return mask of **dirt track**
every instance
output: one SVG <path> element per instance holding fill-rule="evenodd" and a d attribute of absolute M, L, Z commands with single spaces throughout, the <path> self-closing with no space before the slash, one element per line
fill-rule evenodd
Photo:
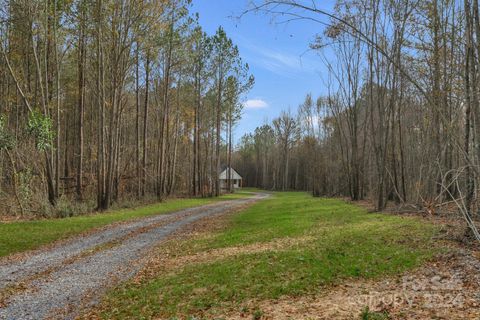
<path fill-rule="evenodd" d="M 265 194 L 257 194 L 249 198 L 220 202 L 204 206 L 187 209 L 166 215 L 159 215 L 113 226 L 80 238 L 76 238 L 49 249 L 38 251 L 18 260 L 0 263 L 0 319 L 42 319 L 46 318 L 67 319 L 73 318 L 81 308 L 94 303 L 105 289 L 132 276 L 142 267 L 139 262 L 148 250 L 175 232 L 192 223 L 206 217 L 227 213 L 269 196 Z"/>

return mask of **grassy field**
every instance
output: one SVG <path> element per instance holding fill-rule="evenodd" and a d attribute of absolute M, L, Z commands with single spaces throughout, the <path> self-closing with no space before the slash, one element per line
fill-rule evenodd
<path fill-rule="evenodd" d="M 218 252 L 223 249 L 234 248 L 240 252 L 234 256 L 212 258 L 199 263 L 187 263 L 180 267 L 145 277 L 141 281 L 129 282 L 109 292 L 100 311 L 104 319 L 186 318 L 192 315 L 198 317 L 217 318 L 216 310 L 227 308 L 241 309 L 244 303 L 250 299 L 274 299 L 283 296 L 295 296 L 321 292 L 328 286 L 351 278 L 370 278 L 399 273 L 419 265 L 436 253 L 431 238 L 437 231 L 436 227 L 418 219 L 368 213 L 363 209 L 339 200 L 314 198 L 304 193 L 276 193 L 272 196 L 231 217 L 225 228 L 207 236 L 198 236 L 180 243 L 175 251 L 178 258 L 208 250 Z M 243 252 L 241 249 L 283 242 L 287 244 L 263 251 Z"/>
<path fill-rule="evenodd" d="M 249 196 L 252 189 L 246 189 L 238 193 L 226 195 L 216 198 L 171 199 L 163 202 L 135 208 L 116 210 L 88 215 L 59 219 L 47 219 L 32 221 L 28 221 L 0 223 L 0 257 L 15 253 L 38 248 L 43 245 L 79 234 L 86 231 L 113 223 L 159 214 L 163 214 L 191 207 L 203 205 L 217 201 L 222 201 L 236 199 Z"/>

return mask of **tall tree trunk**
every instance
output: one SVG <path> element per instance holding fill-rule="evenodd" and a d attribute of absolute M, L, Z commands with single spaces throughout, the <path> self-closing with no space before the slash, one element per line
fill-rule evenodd
<path fill-rule="evenodd" d="M 85 56 L 85 42 L 84 38 L 85 12 L 84 3 L 80 2 L 81 10 L 79 27 L 78 52 L 78 109 L 77 140 L 77 162 L 76 185 L 76 194 L 78 199 L 82 200 L 83 171 L 84 138 L 84 114 L 85 92 L 85 78 L 84 74 Z"/>
<path fill-rule="evenodd" d="M 103 18 L 103 13 L 102 15 L 103 7 L 102 0 L 97 0 L 96 43 L 96 60 L 97 58 L 96 67 L 96 82 L 98 114 L 97 139 L 97 210 L 104 210 L 105 175 L 105 169 L 104 160 L 105 156 L 104 141 L 104 123 L 105 125 L 104 100 L 105 95 L 104 88 L 104 73 L 102 39 L 102 28 L 101 26 Z"/>
<path fill-rule="evenodd" d="M 148 115 L 149 93 L 149 86 L 150 80 L 149 76 L 150 72 L 150 54 L 147 50 L 145 66 L 145 93 L 144 102 L 143 133 L 142 168 L 142 182 L 141 193 L 143 197 L 146 192 L 146 181 L 147 163 L 147 159 L 148 127 Z"/>
<path fill-rule="evenodd" d="M 228 190 L 230 193 L 233 192 L 232 185 L 231 173 L 232 157 L 232 115 L 230 111 L 228 122 L 228 178 Z"/>
<path fill-rule="evenodd" d="M 139 44 L 137 41 L 136 45 L 135 64 L 135 106 L 136 110 L 135 123 L 135 132 L 136 136 L 135 141 L 135 159 L 136 181 L 136 193 L 138 199 L 141 195 L 142 185 L 142 176 L 141 171 L 142 173 L 140 162 L 140 107 L 139 78 Z"/>
<path fill-rule="evenodd" d="M 165 66 L 164 86 L 163 97 L 163 103 L 164 109 L 162 115 L 161 138 L 159 166 L 158 185 L 157 195 L 160 200 L 163 200 L 164 195 L 165 191 L 166 163 L 166 156 L 168 128 L 169 102 L 170 76 L 171 60 L 172 48 L 170 47 L 166 57 Z"/>
<path fill-rule="evenodd" d="M 222 66 L 219 66 L 218 89 L 217 93 L 216 114 L 216 123 L 215 158 L 216 160 L 214 172 L 214 178 L 215 196 L 220 196 L 220 184 L 219 175 L 221 168 L 221 157 L 220 153 L 221 133 L 221 123 L 222 103 L 223 77 Z"/>
<path fill-rule="evenodd" d="M 471 92 L 476 89 L 472 85 L 470 76 L 475 70 L 473 59 L 474 50 L 473 49 L 472 30 L 471 9 L 468 0 L 464 0 L 464 4 L 466 24 L 466 42 L 465 49 L 466 53 L 465 62 L 465 98 L 466 102 L 465 117 L 465 139 L 464 143 L 466 162 L 467 162 L 466 173 L 467 195 L 466 193 L 465 205 L 468 212 L 472 211 L 471 210 L 474 191 L 474 179 L 472 173 L 470 158 L 471 113 L 472 109 L 472 99 Z"/>

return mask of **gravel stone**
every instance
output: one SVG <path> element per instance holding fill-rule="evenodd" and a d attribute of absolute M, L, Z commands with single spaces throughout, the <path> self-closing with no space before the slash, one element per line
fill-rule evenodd
<path fill-rule="evenodd" d="M 155 216 L 111 227 L 82 238 L 77 238 L 54 248 L 37 253 L 25 258 L 21 261 L 7 263 L 0 266 L 0 290 L 23 279 L 37 275 L 28 285 L 28 290 L 21 291 L 9 298 L 5 306 L 0 309 L 0 319 L 12 320 L 17 319 L 42 319 L 47 318 L 73 319 L 80 306 L 87 304 L 94 304 L 96 299 L 109 287 L 134 275 L 142 267 L 138 262 L 148 250 L 174 232 L 191 223 L 208 216 L 223 214 L 269 196 L 259 193 L 250 198 L 226 201 L 179 211 L 171 214 Z M 90 249 L 114 240 L 120 241 L 118 245 L 77 259 L 69 263 L 64 262 Z"/>

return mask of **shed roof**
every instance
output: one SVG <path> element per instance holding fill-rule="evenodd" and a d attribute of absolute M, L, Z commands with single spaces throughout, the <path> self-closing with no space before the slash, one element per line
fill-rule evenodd
<path fill-rule="evenodd" d="M 232 168 L 231 167 L 230 174 L 230 179 L 237 180 L 239 180 L 243 178 Z M 219 178 L 221 180 L 228 180 L 228 167 L 227 167 L 220 173 Z"/>

